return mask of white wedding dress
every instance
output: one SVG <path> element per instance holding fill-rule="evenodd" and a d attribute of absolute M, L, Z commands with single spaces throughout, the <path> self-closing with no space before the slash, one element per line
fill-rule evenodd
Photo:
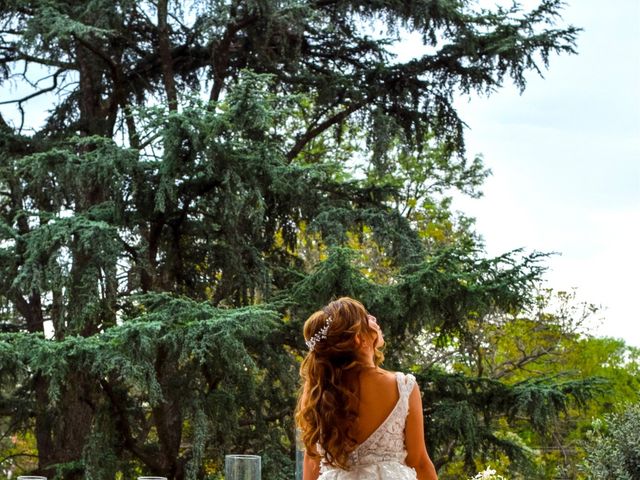
<path fill-rule="evenodd" d="M 397 372 L 396 378 L 399 394 L 399 400 L 391 412 L 378 428 L 349 455 L 348 470 L 332 467 L 321 460 L 319 480 L 417 480 L 415 469 L 406 465 L 405 460 L 407 453 L 405 446 L 405 424 L 409 408 L 409 396 L 416 383 L 415 376 Z"/>

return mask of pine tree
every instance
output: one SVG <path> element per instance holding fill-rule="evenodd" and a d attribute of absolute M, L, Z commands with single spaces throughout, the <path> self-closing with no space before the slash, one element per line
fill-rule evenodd
<path fill-rule="evenodd" d="M 464 334 L 469 317 L 523 306 L 542 271 L 537 255 L 521 258 L 516 254 L 486 260 L 467 220 L 455 218 L 448 209 L 447 192 L 454 188 L 475 196 L 487 172 L 479 158 L 468 160 L 464 152 L 463 125 L 452 104 L 456 92 L 493 92 L 507 77 L 524 89 L 526 71 L 545 67 L 551 54 L 573 51 L 576 28 L 554 28 L 561 1 L 544 0 L 530 13 L 515 7 L 476 11 L 470 1 L 356 2 L 330 0 L 222 2 L 12 0 L 1 4 L 1 61 L 4 82 L 35 82 L 33 93 L 9 100 L 21 113 L 24 105 L 53 91 L 56 95 L 45 123 L 28 132 L 28 119 L 0 119 L 0 307 L 3 333 L 0 338 L 1 411 L 8 432 L 33 432 L 38 454 L 37 472 L 69 479 L 129 477 L 143 471 L 181 480 L 219 471 L 224 452 L 260 452 L 269 478 L 290 477 L 293 448 L 292 412 L 297 383 L 297 365 L 303 346 L 299 331 L 305 316 L 337 294 L 358 296 L 387 323 L 390 365 L 403 365 L 402 343 L 426 329 L 442 340 Z M 498 383 L 482 382 L 466 387 L 485 400 L 468 406 L 465 429 L 428 428 L 433 452 L 462 434 L 472 445 L 499 444 L 471 420 L 494 404 L 485 398 L 493 390 L 503 411 L 526 405 L 537 385 L 516 391 Z M 421 34 L 427 53 L 404 63 L 394 61 L 390 49 L 406 30 Z M 421 371 L 426 391 L 456 391 L 459 378 Z M 566 387 L 545 384 L 550 412 L 568 399 Z M 528 412 L 543 428 L 547 412 Z M 444 421 L 451 412 L 441 409 L 432 421 Z M 497 445 L 516 455 L 510 445 Z"/>

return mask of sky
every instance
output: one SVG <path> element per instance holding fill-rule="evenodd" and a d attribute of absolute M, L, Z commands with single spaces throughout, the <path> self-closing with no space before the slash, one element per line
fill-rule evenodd
<path fill-rule="evenodd" d="M 515 248 L 558 253 L 547 261 L 546 285 L 559 291 L 575 289 L 578 300 L 601 305 L 603 310 L 590 322 L 591 333 L 624 339 L 630 345 L 640 347 L 640 315 L 636 303 L 640 298 L 640 27 L 640 0 L 616 0 L 605 3 L 594 0 L 569 0 L 562 15 L 562 22 L 584 28 L 577 40 L 578 55 L 553 56 L 543 79 L 530 72 L 526 91 L 521 96 L 515 87 L 508 85 L 488 98 L 458 98 L 458 112 L 467 124 L 466 143 L 469 155 L 481 153 L 492 174 L 483 187 L 484 197 L 478 200 L 456 197 L 454 207 L 475 218 L 477 231 L 484 237 L 488 255 L 496 255 Z"/>
<path fill-rule="evenodd" d="M 558 252 L 547 261 L 546 286 L 565 291 L 575 289 L 578 300 L 603 306 L 602 311 L 591 320 L 591 334 L 622 338 L 629 344 L 640 348 L 640 313 L 635 303 L 640 297 L 640 246 L 640 0 L 568 0 L 560 24 L 571 24 L 583 28 L 577 40 L 578 55 L 553 56 L 543 79 L 530 71 L 526 91 L 522 95 L 509 83 L 488 98 L 475 96 L 459 98 L 456 103 L 460 115 L 467 125 L 466 144 L 469 155 L 483 154 L 486 166 L 493 172 L 483 187 L 484 195 L 480 200 L 455 196 L 454 207 L 476 219 L 476 229 L 483 236 L 488 255 L 497 255 L 516 248 L 532 251 Z M 48 114 L 37 101 L 27 105 L 28 124 L 40 124 Z M 420 46 L 409 38 L 399 46 L 400 57 L 419 54 Z M 11 116 L 13 107 L 4 105 L 0 109 L 7 119 Z M 520 1 L 526 9 L 535 7 L 537 0 Z M 491 6 L 496 0 L 477 0 L 485 6 Z"/>

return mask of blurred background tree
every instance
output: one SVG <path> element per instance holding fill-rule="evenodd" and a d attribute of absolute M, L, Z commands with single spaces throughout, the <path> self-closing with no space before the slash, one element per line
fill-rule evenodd
<path fill-rule="evenodd" d="M 555 28 L 562 2 L 544 0 L 531 12 L 519 7 L 480 9 L 471 1 L 364 2 L 316 1 L 191 2 L 12 0 L 1 5 L 0 56 L 3 87 L 21 86 L 5 103 L 16 107 L 17 119 L 0 119 L 0 358 L 3 467 L 71 479 L 129 478 L 139 473 L 161 474 L 173 479 L 198 478 L 220 472 L 224 452 L 262 454 L 266 477 L 291 478 L 294 446 L 292 414 L 297 386 L 297 365 L 305 350 L 299 330 L 306 316 L 338 294 L 358 297 L 381 319 L 389 342 L 387 367 L 414 370 L 423 388 L 429 447 L 444 476 L 458 469 L 471 473 L 486 454 L 505 455 L 514 474 L 532 470 L 527 440 L 520 432 L 532 428 L 541 439 L 574 404 L 585 406 L 596 382 L 585 377 L 559 378 L 551 368 L 532 378 L 510 364 L 519 361 L 518 338 L 543 319 L 519 320 L 536 305 L 544 255 L 513 252 L 487 259 L 472 220 L 451 210 L 450 195 L 455 191 L 477 197 L 488 172 L 480 157 L 469 158 L 464 149 L 463 124 L 452 105 L 455 95 L 473 92 L 491 93 L 509 79 L 524 89 L 526 71 L 544 69 L 551 54 L 574 53 L 575 27 Z M 407 32 L 420 33 L 425 49 L 410 61 L 398 62 L 392 53 Z M 25 107 L 39 101 L 48 114 L 42 125 L 25 116 Z M 502 328 L 512 330 L 512 345 L 495 343 L 496 353 L 483 352 Z M 506 421 L 518 426 L 519 440 L 503 435 Z"/>

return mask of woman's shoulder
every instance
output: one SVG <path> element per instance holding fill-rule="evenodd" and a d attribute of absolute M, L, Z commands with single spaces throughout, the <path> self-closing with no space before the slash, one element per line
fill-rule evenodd
<path fill-rule="evenodd" d="M 410 373 L 399 372 L 395 372 L 395 375 L 400 379 L 406 383 L 416 383 L 416 379 L 414 375 Z"/>
<path fill-rule="evenodd" d="M 399 386 L 412 386 L 416 383 L 415 377 L 411 374 L 407 374 L 402 372 L 387 370 L 379 367 L 363 373 L 365 374 L 360 378 L 367 383 L 379 384 L 385 384 L 389 386 L 393 386 L 397 384 Z"/>
<path fill-rule="evenodd" d="M 380 374 L 388 378 L 406 382 L 409 381 L 416 381 L 415 377 L 413 374 L 396 371 L 388 370 L 378 367 L 377 371 L 378 370 Z"/>
<path fill-rule="evenodd" d="M 403 394 L 409 394 L 413 390 L 417 383 L 415 376 L 411 374 L 397 371 L 390 371 L 381 369 L 386 380 L 386 382 L 390 383 L 392 382 L 397 385 L 397 389 Z"/>
<path fill-rule="evenodd" d="M 390 386 L 396 382 L 396 373 L 378 367 L 374 369 L 369 369 L 362 371 L 360 375 L 360 379 L 361 385 L 369 385 L 374 388 L 378 388 L 384 386 Z"/>

